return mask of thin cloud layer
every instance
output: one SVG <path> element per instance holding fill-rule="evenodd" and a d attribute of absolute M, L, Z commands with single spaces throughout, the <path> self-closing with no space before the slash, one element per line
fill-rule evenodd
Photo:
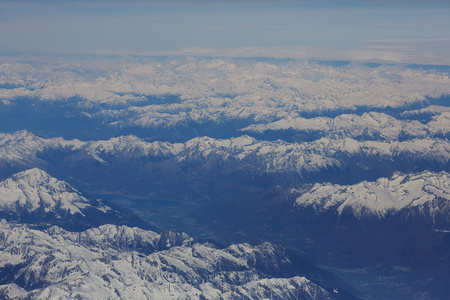
<path fill-rule="evenodd" d="M 428 3 L 399 1 L 390 4 L 384 1 L 343 2 L 337 1 L 283 1 L 274 3 L 269 1 L 153 1 L 108 2 L 97 0 L 88 1 L 1 1 L 0 6 L 0 52 L 7 54 L 14 53 L 99 54 L 126 55 L 184 55 L 246 57 L 257 56 L 354 60 L 367 60 L 435 64 L 450 64 L 447 52 L 450 45 L 450 5 L 442 0 Z"/>

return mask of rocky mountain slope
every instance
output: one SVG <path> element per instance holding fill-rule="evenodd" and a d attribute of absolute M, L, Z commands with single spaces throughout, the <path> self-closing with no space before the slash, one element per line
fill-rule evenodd
<path fill-rule="evenodd" d="M 14 299 L 28 298 L 33 299 L 67 299 L 71 298 L 90 299 L 179 299 L 256 299 L 262 297 L 270 297 L 274 299 L 339 299 L 339 289 L 329 292 L 302 276 L 278 278 L 273 276 L 292 274 L 294 266 L 286 252 L 280 248 L 267 243 L 254 247 L 247 244 L 234 245 L 224 249 L 217 249 L 204 244 L 192 243 L 190 239 L 178 246 L 168 245 L 168 250 L 155 251 L 155 247 L 161 238 L 158 234 L 133 228 L 108 225 L 78 233 L 67 232 L 57 227 L 53 227 L 45 231 L 33 230 L 24 225 L 18 225 L 2 222 L 0 226 L 0 271 L 1 279 L 0 294 L 3 298 Z M 148 246 L 143 248 L 134 248 L 135 241 Z"/>

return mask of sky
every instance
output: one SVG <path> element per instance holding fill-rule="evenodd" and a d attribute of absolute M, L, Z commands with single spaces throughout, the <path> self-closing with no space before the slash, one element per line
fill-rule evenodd
<path fill-rule="evenodd" d="M 235 56 L 240 57 L 255 56 L 403 62 L 433 64 L 450 64 L 450 59 L 447 54 L 450 47 L 450 1 L 363 0 L 357 1 L 309 1 L 281 0 L 277 1 L 231 0 L 224 1 L 214 0 L 179 1 L 167 0 L 156 1 L 80 0 L 0 0 L 0 54 L 42 53 L 59 54 L 169 55 Z"/>

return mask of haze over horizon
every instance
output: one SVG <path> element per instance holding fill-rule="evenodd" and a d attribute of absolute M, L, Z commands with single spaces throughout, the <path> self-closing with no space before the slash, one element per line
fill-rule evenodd
<path fill-rule="evenodd" d="M 1 1 L 0 6 L 0 55 L 33 54 L 76 54 L 137 55 L 185 55 L 251 57 L 261 56 L 287 58 L 304 58 L 375 61 L 445 65 L 450 63 L 447 52 L 450 47 L 450 3 L 446 1 L 318 1 L 190 1 L 61 1 L 48 0 L 47 1 Z"/>

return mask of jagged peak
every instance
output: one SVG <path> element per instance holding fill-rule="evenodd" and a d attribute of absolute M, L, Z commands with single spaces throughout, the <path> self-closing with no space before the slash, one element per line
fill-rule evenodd
<path fill-rule="evenodd" d="M 51 177 L 48 173 L 41 169 L 37 168 L 32 168 L 15 174 L 10 178 L 17 179 L 24 179 L 33 180 L 46 181 Z"/>
<path fill-rule="evenodd" d="M 254 138 L 248 135 L 240 135 L 242 136 L 235 137 L 228 139 L 218 139 L 211 137 L 205 136 L 193 138 L 185 143 L 186 146 L 189 147 L 201 145 L 208 145 L 216 147 L 222 147 L 243 146 L 248 145 L 256 142 L 257 140 Z"/>
<path fill-rule="evenodd" d="M 24 129 L 22 130 L 20 130 L 13 133 L 12 135 L 17 136 L 30 136 L 34 137 L 35 135 L 32 133 Z"/>
<path fill-rule="evenodd" d="M 1 134 L 3 135 L 10 138 L 15 140 L 20 139 L 25 139 L 23 138 L 32 139 L 36 138 L 38 137 L 34 134 L 24 129 L 25 130 L 22 130 L 11 133 Z"/>

